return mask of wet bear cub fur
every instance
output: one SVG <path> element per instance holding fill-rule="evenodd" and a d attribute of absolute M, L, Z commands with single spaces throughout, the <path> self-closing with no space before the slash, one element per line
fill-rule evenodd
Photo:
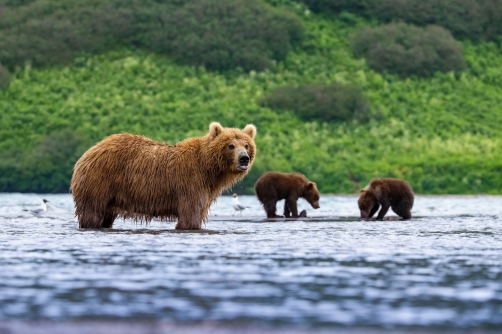
<path fill-rule="evenodd" d="M 391 178 L 376 178 L 371 180 L 369 184 L 365 188 L 361 190 L 358 203 L 362 220 L 371 219 L 376 212 L 381 207 L 376 219 L 381 220 L 383 219 L 389 208 L 391 208 L 398 215 L 404 219 L 408 219 L 412 218 L 411 211 L 414 201 L 414 195 L 411 186 L 406 182 L 402 180 Z"/>
<path fill-rule="evenodd" d="M 320 195 L 315 183 L 308 180 L 303 174 L 297 173 L 291 173 L 267 172 L 258 179 L 255 184 L 255 192 L 259 200 L 263 205 L 268 218 L 281 218 L 284 216 L 276 215 L 276 203 L 280 200 L 285 199 L 284 214 L 285 218 L 291 218 L 306 217 L 306 211 L 302 211 L 298 216 L 297 204 L 297 200 L 301 197 L 307 200 L 312 206 L 315 209 L 319 208 L 319 201 Z"/>

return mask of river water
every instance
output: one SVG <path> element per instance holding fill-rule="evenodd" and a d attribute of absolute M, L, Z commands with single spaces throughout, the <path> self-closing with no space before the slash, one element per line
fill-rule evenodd
<path fill-rule="evenodd" d="M 299 200 L 299 210 L 307 209 L 309 217 L 298 220 L 265 221 L 263 210 L 254 196 L 240 196 L 241 203 L 248 206 L 241 216 L 232 216 L 231 198 L 223 195 L 212 208 L 209 220 L 201 232 L 176 232 L 173 222 L 153 222 L 146 226 L 131 221 L 117 220 L 113 230 L 80 230 L 73 214 L 72 195 L 0 194 L 0 321 L 31 321 L 40 320 L 69 321 L 87 319 L 122 320 L 167 320 L 183 324 L 207 321 L 224 324 L 260 325 L 269 328 L 302 328 L 306 329 L 342 327 L 425 329 L 502 329 L 502 196 L 416 196 L 412 221 L 358 222 L 357 198 L 353 196 L 322 196 L 320 210 L 314 210 L 303 200 Z M 49 200 L 49 211 L 37 218 L 22 210 L 38 207 L 43 197 Z"/>

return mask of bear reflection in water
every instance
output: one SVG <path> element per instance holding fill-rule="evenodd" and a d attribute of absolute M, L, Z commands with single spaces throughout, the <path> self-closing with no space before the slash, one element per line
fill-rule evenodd
<path fill-rule="evenodd" d="M 306 199 L 314 209 L 320 208 L 319 203 L 320 195 L 315 183 L 308 180 L 303 174 L 297 173 L 291 173 L 267 172 L 258 179 L 255 184 L 255 192 L 259 200 L 262 204 L 266 212 L 268 218 L 293 218 L 306 217 L 306 209 L 299 214 L 297 208 L 297 201 L 300 197 Z M 276 215 L 276 203 L 283 199 L 285 200 L 284 209 L 284 216 Z"/>

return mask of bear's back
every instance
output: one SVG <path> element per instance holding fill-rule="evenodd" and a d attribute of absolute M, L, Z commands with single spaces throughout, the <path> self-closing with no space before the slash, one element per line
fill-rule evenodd
<path fill-rule="evenodd" d="M 373 193 L 379 198 L 383 196 L 390 198 L 407 198 L 413 201 L 414 195 L 412 187 L 405 181 L 400 179 L 392 178 L 376 178 L 371 180 L 367 187 L 365 187 L 365 190 L 368 190 Z"/>
<path fill-rule="evenodd" d="M 276 194 L 279 198 L 283 198 L 287 196 L 293 192 L 301 192 L 309 181 L 307 179 L 303 174 L 295 172 L 294 173 L 266 172 L 256 181 L 255 186 L 255 191 L 257 195 L 267 193 Z"/>

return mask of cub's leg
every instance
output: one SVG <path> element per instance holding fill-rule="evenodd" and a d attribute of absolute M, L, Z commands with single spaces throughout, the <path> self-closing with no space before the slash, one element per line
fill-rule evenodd
<path fill-rule="evenodd" d="M 264 203 L 264 208 L 267 214 L 267 218 L 281 218 L 284 216 L 276 215 L 276 201 L 272 201 L 274 200 Z"/>
<path fill-rule="evenodd" d="M 284 217 L 289 218 L 290 218 L 291 214 L 290 208 L 289 207 L 287 201 L 285 201 L 284 206 Z"/>
<path fill-rule="evenodd" d="M 392 206 L 392 210 L 404 220 L 408 220 L 411 219 L 412 215 L 411 216 L 411 211 L 409 208 L 402 206 Z"/>
<path fill-rule="evenodd" d="M 378 210 L 380 206 L 377 202 L 372 208 L 370 211 L 368 218 L 371 219 Z"/>
<path fill-rule="evenodd" d="M 293 218 L 298 218 L 297 201 L 297 199 L 295 198 L 290 198 L 292 197 L 286 199 L 286 201 L 285 206 L 286 204 L 291 212 Z"/>
<path fill-rule="evenodd" d="M 377 220 L 383 220 L 384 217 L 388 211 L 388 210 L 390 206 L 389 204 L 382 204 L 382 206 L 380 210 L 376 219 Z"/>

